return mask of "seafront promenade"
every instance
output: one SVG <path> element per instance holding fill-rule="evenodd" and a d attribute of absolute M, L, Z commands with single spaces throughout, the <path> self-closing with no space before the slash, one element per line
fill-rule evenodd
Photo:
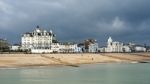
<path fill-rule="evenodd" d="M 22 67 L 39 66 L 49 66 L 56 65 L 73 66 L 79 66 L 81 64 L 85 64 L 102 63 L 145 63 L 150 62 L 150 53 L 103 53 L 93 54 L 85 53 L 83 54 L 0 54 L 0 67 Z"/>

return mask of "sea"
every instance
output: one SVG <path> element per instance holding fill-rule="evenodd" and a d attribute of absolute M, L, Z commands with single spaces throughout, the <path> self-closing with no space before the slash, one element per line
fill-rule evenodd
<path fill-rule="evenodd" d="M 150 64 L 148 63 L 127 64 L 114 63 L 106 63 L 102 64 L 85 64 L 78 66 L 80 67 L 63 66 L 59 66 L 35 67 L 31 67 L 13 68 L 0 68 L 0 84 L 150 84 Z"/>

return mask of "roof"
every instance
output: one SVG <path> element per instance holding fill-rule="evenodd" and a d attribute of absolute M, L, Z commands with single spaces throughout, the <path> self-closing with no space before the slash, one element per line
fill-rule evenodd
<path fill-rule="evenodd" d="M 34 36 L 34 33 L 38 34 L 38 36 L 43 36 L 44 33 L 47 33 L 45 34 L 50 35 L 54 37 L 57 35 L 53 34 L 51 30 L 49 32 L 43 29 L 41 29 L 38 25 L 35 30 L 32 32 L 27 32 L 22 35 L 30 35 L 31 37 Z"/>
<path fill-rule="evenodd" d="M 73 42 L 59 42 L 60 44 L 65 45 L 73 45 L 77 43 Z"/>
<path fill-rule="evenodd" d="M 145 47 L 142 45 L 134 45 L 134 47 Z"/>
<path fill-rule="evenodd" d="M 13 46 L 20 46 L 20 44 L 13 44 Z"/>

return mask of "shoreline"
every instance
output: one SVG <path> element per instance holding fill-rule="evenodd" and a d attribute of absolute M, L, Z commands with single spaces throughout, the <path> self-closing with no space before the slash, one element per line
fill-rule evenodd
<path fill-rule="evenodd" d="M 78 67 L 82 64 L 91 64 L 100 63 L 98 64 L 105 63 L 149 63 L 150 61 L 150 53 L 131 53 L 133 54 L 125 53 L 103 53 L 93 54 L 86 53 L 82 54 L 0 54 L 0 68 L 13 68 L 18 67 L 16 68 L 25 67 L 33 67 L 50 66 L 65 66 Z"/>

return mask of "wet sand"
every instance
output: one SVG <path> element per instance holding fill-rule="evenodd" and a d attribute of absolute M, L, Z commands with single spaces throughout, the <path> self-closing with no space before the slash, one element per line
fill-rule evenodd
<path fill-rule="evenodd" d="M 141 62 L 142 63 L 150 61 L 150 53 L 118 53 L 102 53 L 98 54 L 0 54 L 0 67 L 21 67 L 38 66 L 45 66 L 60 65 L 71 66 L 76 67 L 81 64 L 85 64 L 100 63 L 133 63 L 137 62 L 137 63 Z"/>

